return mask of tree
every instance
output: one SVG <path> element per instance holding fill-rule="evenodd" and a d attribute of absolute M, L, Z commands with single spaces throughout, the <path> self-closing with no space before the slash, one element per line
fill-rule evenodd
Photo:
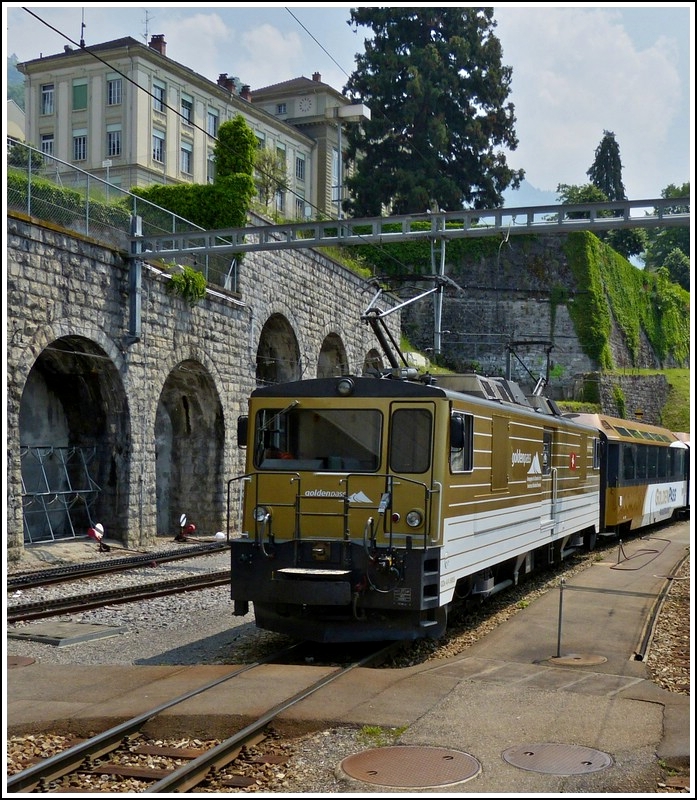
<path fill-rule="evenodd" d="M 643 253 L 646 245 L 646 235 L 645 230 L 638 228 L 598 231 L 598 237 L 627 259 Z M 608 198 L 600 188 L 593 184 L 586 184 L 582 186 L 561 184 L 557 185 L 558 202 L 568 205 L 601 202 L 608 202 Z M 590 218 L 590 212 L 569 212 L 568 216 L 572 219 Z M 598 212 L 598 217 L 613 217 L 613 211 L 606 210 Z"/>
<path fill-rule="evenodd" d="M 656 271 L 667 263 L 669 256 L 676 250 L 680 251 L 687 260 L 689 273 L 690 255 L 690 229 L 687 225 L 683 227 L 655 228 L 648 231 L 647 237 L 648 241 L 644 257 L 646 271 Z M 677 186 L 673 184 L 668 185 L 661 193 L 662 198 L 667 199 L 673 198 L 678 199 L 690 198 L 690 182 Z M 671 269 L 672 280 L 678 283 L 689 291 L 689 274 L 686 281 L 681 280 L 678 273 L 682 273 L 682 266 L 675 275 Z M 677 204 L 671 208 L 673 213 L 679 212 L 690 213 L 689 204 Z M 676 266 L 678 262 L 673 256 L 671 263 Z"/>
<path fill-rule="evenodd" d="M 371 119 L 360 126 L 347 126 L 347 164 L 353 164 L 353 172 L 344 179 L 350 195 L 343 208 L 354 216 L 380 215 L 385 207 L 392 213 L 421 213 L 434 206 L 448 210 L 501 206 L 506 187 L 518 188 L 525 172 L 509 169 L 502 148 L 515 150 L 518 143 L 514 130 L 514 106 L 506 101 L 509 94 L 512 69 L 501 64 L 502 48 L 494 33 L 493 8 L 431 7 L 418 8 L 363 7 L 351 9 L 350 25 L 371 27 L 374 36 L 365 42 L 365 53 L 356 56 L 356 68 L 343 90 L 352 103 L 365 103 L 371 110 Z"/>
<path fill-rule="evenodd" d="M 216 179 L 238 174 L 253 175 L 256 155 L 258 147 L 256 135 L 247 123 L 242 115 L 238 114 L 231 120 L 224 122 L 219 126 L 217 139 L 214 150 L 214 156 L 216 171 Z"/>
<path fill-rule="evenodd" d="M 593 185 L 600 189 L 609 201 L 626 200 L 625 190 L 622 180 L 622 167 L 618 143 L 613 132 L 605 130 L 603 138 L 595 151 L 595 159 L 591 167 L 586 172 Z"/>
<path fill-rule="evenodd" d="M 262 147 L 257 150 L 255 158 L 256 176 L 256 181 L 259 197 L 267 210 L 276 193 L 287 188 L 289 182 L 285 153 L 273 152 L 270 148 Z"/>
<path fill-rule="evenodd" d="M 627 200 L 622 179 L 622 166 L 619 147 L 613 132 L 605 130 L 603 137 L 595 152 L 595 160 L 586 173 L 595 187 L 602 191 L 608 201 Z M 643 252 L 646 246 L 646 233 L 642 228 L 610 230 L 599 234 L 599 238 L 626 258 L 637 256 Z"/>

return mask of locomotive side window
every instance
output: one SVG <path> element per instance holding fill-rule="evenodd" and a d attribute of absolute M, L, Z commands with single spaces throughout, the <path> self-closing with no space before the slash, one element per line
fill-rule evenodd
<path fill-rule="evenodd" d="M 473 417 L 469 414 L 463 414 L 455 412 L 451 415 L 450 428 L 450 464 L 452 472 L 459 472 L 472 471 L 473 467 Z"/>
<path fill-rule="evenodd" d="M 552 432 L 549 430 L 544 430 L 543 435 L 542 469 L 542 475 L 548 475 L 551 473 L 552 465 Z"/>
<path fill-rule="evenodd" d="M 399 408 L 393 412 L 392 416 L 390 442 L 390 469 L 395 472 L 410 473 L 422 473 L 427 471 L 430 466 L 432 419 L 431 412 L 423 408 Z"/>

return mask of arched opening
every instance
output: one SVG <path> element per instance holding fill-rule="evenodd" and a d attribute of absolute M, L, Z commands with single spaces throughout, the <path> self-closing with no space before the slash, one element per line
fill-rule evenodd
<path fill-rule="evenodd" d="M 157 407 L 155 423 L 155 443 L 157 518 L 157 530 L 160 535 L 175 535 L 179 530 L 179 521 L 182 514 L 205 535 L 212 535 L 223 527 L 223 484 L 222 469 L 224 445 L 224 427 L 222 405 L 211 376 L 199 362 L 185 360 L 172 370 L 163 387 Z"/>
<path fill-rule="evenodd" d="M 280 383 L 299 379 L 302 372 L 300 362 L 299 346 L 294 331 L 286 318 L 279 314 L 273 314 L 267 321 L 262 330 L 257 351 L 256 366 L 256 381 L 258 386 Z"/>
<path fill-rule="evenodd" d="M 98 522 L 102 523 L 109 538 L 124 539 L 129 496 L 130 424 L 126 397 L 120 376 L 110 357 L 95 342 L 79 336 L 66 336 L 52 342 L 39 355 L 28 376 L 23 390 L 19 414 L 24 530 L 25 545 L 87 535 L 87 530 Z"/>
<path fill-rule="evenodd" d="M 345 349 L 341 339 L 336 333 L 330 333 L 323 341 L 318 360 L 317 369 L 317 377 L 322 378 L 345 375 L 349 373 L 348 363 Z"/>

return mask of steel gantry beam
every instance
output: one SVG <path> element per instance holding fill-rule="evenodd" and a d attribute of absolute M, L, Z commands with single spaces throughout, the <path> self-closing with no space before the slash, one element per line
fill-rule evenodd
<path fill-rule="evenodd" d="M 451 212 L 429 211 L 419 214 L 278 224 L 206 231 L 195 231 L 133 238 L 133 244 L 146 259 L 150 253 L 167 259 L 183 255 L 222 255 L 256 251 L 396 243 L 425 239 L 442 243 L 452 239 L 530 234 L 565 234 L 575 231 L 599 231 L 615 229 L 690 226 L 690 213 L 679 209 L 690 208 L 690 198 L 655 199 L 566 205 L 555 205 L 456 211 Z"/>

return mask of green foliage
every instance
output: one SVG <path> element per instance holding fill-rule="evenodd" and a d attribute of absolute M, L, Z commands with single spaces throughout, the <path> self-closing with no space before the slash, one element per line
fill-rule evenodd
<path fill-rule="evenodd" d="M 216 144 L 214 150 L 214 156 L 216 171 L 216 183 L 219 179 L 241 174 L 252 176 L 254 171 L 255 158 L 258 147 L 256 136 L 240 113 L 231 120 L 225 121 L 219 126 Z"/>
<path fill-rule="evenodd" d="M 171 279 L 167 285 L 167 291 L 172 294 L 182 297 L 192 308 L 205 297 L 207 284 L 204 275 L 200 272 L 189 266 L 179 266 L 175 264 L 167 265 L 172 273 Z"/>
<path fill-rule="evenodd" d="M 21 143 L 13 142 L 10 146 L 7 155 L 7 164 L 14 167 L 28 169 L 30 165 L 32 170 L 36 170 L 43 166 L 44 162 L 44 158 L 41 154 L 22 145 Z"/>
<path fill-rule="evenodd" d="M 684 364 L 690 357 L 689 294 L 662 274 L 652 275 L 634 267 L 615 251 L 604 245 L 590 232 L 571 233 L 564 247 L 578 286 L 577 294 L 569 304 L 569 311 L 584 352 L 605 371 L 613 368 L 609 345 L 611 326 L 610 308 L 626 342 L 634 363 L 638 363 L 641 335 L 645 335 L 662 363 L 671 358 L 678 364 Z"/>
<path fill-rule="evenodd" d="M 406 730 L 408 726 L 404 726 L 397 728 L 383 728 L 379 726 L 365 725 L 360 730 L 357 736 L 357 740 L 368 747 L 383 747 L 393 745 Z"/>
<path fill-rule="evenodd" d="M 618 411 L 618 416 L 624 419 L 627 418 L 626 402 L 623 390 L 618 384 L 613 387 L 613 398 Z"/>
<path fill-rule="evenodd" d="M 288 189 L 288 175 L 285 154 L 275 152 L 266 147 L 257 149 L 255 158 L 256 182 L 258 189 L 258 194 L 266 210 L 279 191 Z"/>
<path fill-rule="evenodd" d="M 6 177 L 7 201 L 8 207 L 24 211 L 37 218 L 69 228 L 74 227 L 77 222 L 81 223 L 88 218 L 87 201 L 79 190 L 61 187 L 50 181 L 32 176 L 30 188 L 28 177 L 25 173 L 9 170 Z M 124 231 L 129 231 L 130 221 L 129 210 L 119 203 L 108 204 L 90 200 L 89 205 L 89 221 Z"/>
<path fill-rule="evenodd" d="M 656 271 L 665 264 L 671 271 L 671 277 L 674 282 L 678 283 L 689 292 L 690 226 L 679 226 L 666 228 L 652 228 L 647 233 L 647 244 L 644 258 L 646 271 Z M 690 198 L 690 182 L 677 186 L 671 184 L 662 191 L 661 196 L 665 199 L 675 198 L 679 199 Z M 673 259 L 670 264 L 666 264 L 670 255 L 677 248 L 688 260 L 688 276 L 684 275 L 684 262 L 679 262 Z M 673 211 L 689 213 L 690 208 L 689 204 L 677 204 L 673 207 Z M 677 268 L 677 273 L 672 272 L 673 268 Z"/>
<path fill-rule="evenodd" d="M 242 227 L 246 224 L 247 213 L 255 190 L 253 179 L 250 175 L 239 174 L 217 179 L 214 184 L 196 184 L 154 185 L 146 188 L 140 187 L 132 187 L 131 192 L 205 229 L 211 230 Z"/>
<path fill-rule="evenodd" d="M 603 281 L 598 262 L 598 252 L 600 243 L 595 235 L 584 233 L 570 234 L 564 248 L 577 283 L 577 294 L 569 304 L 569 313 L 572 320 L 583 351 L 602 369 L 609 369 L 613 366 L 609 342 L 611 331 L 611 319 L 604 291 Z"/>
<path fill-rule="evenodd" d="M 440 209 L 457 210 L 466 205 L 476 208 L 500 206 L 507 187 L 518 188 L 525 172 L 509 169 L 503 150 L 515 150 L 518 143 L 514 130 L 514 109 L 509 99 L 512 69 L 502 64 L 502 47 L 494 32 L 493 8 L 431 7 L 352 7 L 350 22 L 354 27 L 367 26 L 373 35 L 365 39 L 365 52 L 356 56 L 356 67 L 345 88 L 347 98 L 364 103 L 371 109 L 371 120 L 358 125 L 347 125 L 347 162 L 356 165 L 353 173 L 344 180 L 352 198 L 344 206 L 353 217 L 380 215 L 385 207 L 395 214 L 425 212 L 435 202 Z"/>

